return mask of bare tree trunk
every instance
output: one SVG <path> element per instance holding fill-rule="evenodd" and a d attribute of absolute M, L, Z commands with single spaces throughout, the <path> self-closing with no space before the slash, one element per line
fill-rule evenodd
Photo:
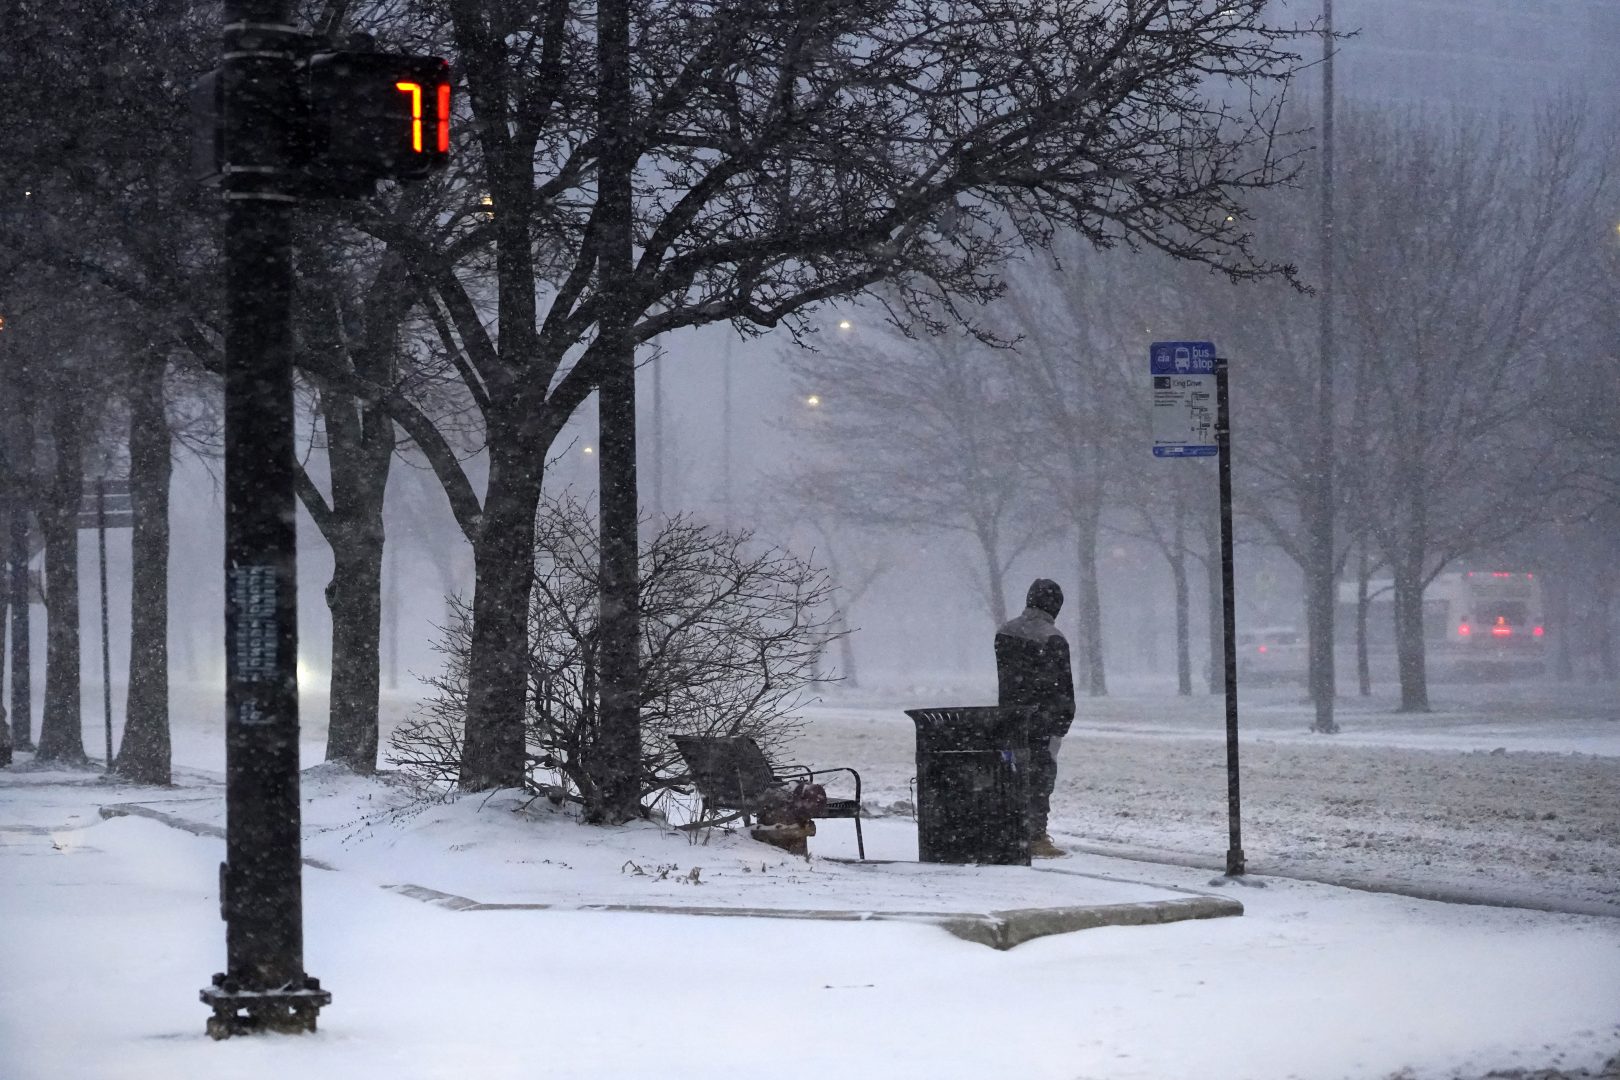
<path fill-rule="evenodd" d="M 31 665 L 31 622 L 29 576 L 29 517 L 33 507 L 26 485 L 31 481 L 34 465 L 33 393 L 15 363 L 8 365 L 4 387 L 10 406 L 3 418 L 10 430 L 0 436 L 6 439 L 14 481 L 10 494 L 11 513 L 6 541 L 8 563 L 7 586 L 10 602 L 10 722 L 13 748 L 17 751 L 33 751 Z"/>
<path fill-rule="evenodd" d="M 1595 607 L 1596 621 L 1596 631 L 1594 645 L 1603 679 L 1613 681 L 1620 678 L 1620 654 L 1617 650 L 1613 627 L 1615 619 L 1616 575 L 1611 567 L 1603 567 L 1598 576 L 1599 589 Z"/>
<path fill-rule="evenodd" d="M 331 619 L 332 638 L 329 724 L 325 760 L 342 763 L 360 774 L 375 772 L 379 735 L 381 569 L 384 547 L 380 509 L 365 522 L 350 521 L 338 529 L 345 536 L 332 546 L 335 571 L 326 593 Z"/>
<path fill-rule="evenodd" d="M 0 767 L 10 766 L 13 761 L 12 732 L 6 716 L 4 702 L 0 699 Z M 9 592 L 0 588 L 0 628 L 5 627 L 10 611 Z M 9 514 L 6 501 L 0 501 L 0 536 L 4 536 L 9 528 Z M 0 632 L 0 641 L 5 636 Z"/>
<path fill-rule="evenodd" d="M 80 682 L 79 589 L 77 559 L 77 519 L 83 488 L 82 442 L 84 417 L 82 403 L 72 399 L 65 387 L 58 387 L 53 397 L 51 424 L 55 451 L 54 481 L 43 523 L 46 546 L 47 644 L 46 690 L 37 760 L 82 763 L 87 760 L 83 745 Z"/>
<path fill-rule="evenodd" d="M 1426 712 L 1430 710 L 1427 692 L 1422 597 L 1424 584 L 1421 566 L 1402 559 L 1394 568 L 1394 606 L 1396 641 L 1401 691 L 1400 712 Z"/>
<path fill-rule="evenodd" d="M 1306 567 L 1306 612 L 1309 657 L 1308 685 L 1315 712 L 1312 730 L 1321 733 L 1334 733 L 1339 730 L 1333 715 L 1336 692 L 1333 638 L 1333 619 L 1337 585 L 1331 548 L 1313 544 Z M 1327 540 L 1331 543 L 1331 525 L 1327 525 Z"/>
<path fill-rule="evenodd" d="M 1079 649 L 1086 674 L 1089 694 L 1093 696 L 1105 696 L 1107 692 L 1101 622 L 1101 609 L 1097 562 L 1098 536 L 1100 513 L 1088 507 L 1077 518 L 1077 577 L 1078 585 L 1077 610 Z"/>
<path fill-rule="evenodd" d="M 322 525 L 334 558 L 334 573 L 326 591 L 332 630 L 329 725 L 325 759 L 367 775 L 375 771 L 379 734 L 380 653 L 382 564 L 385 547 L 384 505 L 395 443 L 392 422 L 378 406 L 360 406 L 349 395 L 327 391 L 321 397 L 329 439 L 329 461 L 333 498 Z"/>
<path fill-rule="evenodd" d="M 1571 616 L 1571 599 L 1565 570 L 1565 574 L 1556 574 L 1544 584 L 1548 591 L 1549 621 L 1548 631 L 1553 637 L 1554 662 L 1553 667 L 1555 677 L 1560 681 L 1568 682 L 1574 679 L 1575 674 L 1572 649 Z M 1566 565 L 1568 558 L 1568 552 L 1566 547 Z"/>
<path fill-rule="evenodd" d="M 1185 508 L 1178 491 L 1174 512 L 1174 528 L 1172 544 L 1167 554 L 1172 572 L 1175 596 L 1178 695 L 1189 696 L 1193 693 L 1190 654 L 1190 600 L 1186 561 L 1185 532 L 1184 524 Z"/>
<path fill-rule="evenodd" d="M 384 554 L 386 561 L 383 577 L 385 595 L 381 606 L 387 634 L 386 659 L 384 671 L 384 684 L 391 692 L 398 689 L 398 642 L 401 602 L 399 587 L 398 546 L 397 542 L 393 547 L 385 547 Z"/>
<path fill-rule="evenodd" d="M 1210 694 L 1223 694 L 1225 689 L 1224 636 L 1224 593 L 1221 562 L 1220 509 L 1218 504 L 1212 512 L 1203 516 L 1206 581 L 1206 602 L 1208 617 L 1209 676 L 1207 681 Z"/>
<path fill-rule="evenodd" d="M 851 630 L 848 619 L 847 610 L 843 607 L 839 607 L 836 612 L 837 626 L 842 633 L 838 638 L 843 680 L 847 685 L 853 688 L 860 687 Z"/>
<path fill-rule="evenodd" d="M 459 786 L 471 791 L 523 786 L 525 774 L 525 717 L 528 657 L 528 609 L 533 584 L 534 526 L 542 478 L 538 463 L 542 458 L 517 437 L 517 423 L 500 423 L 496 413 L 490 440 L 490 468 L 480 532 L 474 550 L 473 620 L 469 651 L 467 717 Z"/>
<path fill-rule="evenodd" d="M 1356 637 L 1358 689 L 1361 697 L 1371 696 L 1372 688 L 1370 669 L 1370 657 L 1367 633 L 1370 606 L 1369 587 L 1371 564 L 1366 537 L 1362 538 L 1359 547 L 1357 578 Z"/>
<path fill-rule="evenodd" d="M 172 468 L 170 434 L 163 401 L 167 351 L 154 349 L 136 361 L 131 381 L 129 446 L 131 504 L 133 511 L 130 652 L 125 728 L 114 768 L 118 775 L 137 783 L 163 785 L 171 783 L 171 738 L 169 718 L 168 631 L 169 488 Z"/>
<path fill-rule="evenodd" d="M 986 596 L 994 623 L 998 627 L 1007 621 L 1009 617 L 1004 577 L 1001 564 L 999 544 L 992 527 L 986 526 L 981 522 L 975 522 L 974 534 L 979 545 L 985 568 Z"/>

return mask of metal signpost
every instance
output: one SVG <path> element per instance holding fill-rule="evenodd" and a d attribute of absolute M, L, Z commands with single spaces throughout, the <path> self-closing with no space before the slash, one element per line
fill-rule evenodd
<path fill-rule="evenodd" d="M 134 525 L 128 482 L 99 480 L 82 495 L 77 521 L 78 529 L 93 528 L 97 530 L 99 565 L 101 649 L 102 655 L 105 747 L 105 772 L 112 772 L 114 760 L 110 672 L 110 644 L 106 533 L 109 528 L 128 528 Z"/>
<path fill-rule="evenodd" d="M 1237 689 L 1229 410 L 1227 387 L 1227 360 L 1217 357 L 1213 342 L 1174 341 L 1152 343 L 1150 350 L 1153 426 L 1153 455 L 1163 458 L 1218 456 L 1223 600 L 1225 695 L 1229 836 L 1225 873 L 1240 880 L 1246 869 L 1241 840 Z"/>

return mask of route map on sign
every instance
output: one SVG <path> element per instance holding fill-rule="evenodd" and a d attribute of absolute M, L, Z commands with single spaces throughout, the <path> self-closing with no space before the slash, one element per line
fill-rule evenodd
<path fill-rule="evenodd" d="M 1216 408 L 1215 346 L 1210 342 L 1154 342 L 1150 347 L 1150 373 L 1152 389 L 1152 418 L 1153 454 L 1157 457 L 1190 457 L 1213 456 L 1219 451 L 1215 440 Z"/>

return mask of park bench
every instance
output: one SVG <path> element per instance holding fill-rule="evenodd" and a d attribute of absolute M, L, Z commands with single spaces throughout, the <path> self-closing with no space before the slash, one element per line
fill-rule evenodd
<path fill-rule="evenodd" d="M 696 827 L 710 826 L 741 818 L 746 826 L 772 794 L 779 796 L 788 785 L 798 782 L 813 783 L 818 776 L 847 772 L 854 779 L 854 799 L 830 797 L 810 815 L 820 819 L 847 818 L 854 820 L 859 858 L 865 860 L 861 820 L 861 778 L 854 768 L 840 767 L 815 770 L 797 764 L 774 767 L 754 739 L 748 736 L 675 735 L 671 738 L 686 764 L 701 802 Z"/>

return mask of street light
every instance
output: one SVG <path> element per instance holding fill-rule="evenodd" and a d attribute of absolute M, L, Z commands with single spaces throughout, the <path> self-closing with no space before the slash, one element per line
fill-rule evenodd
<path fill-rule="evenodd" d="M 852 329 L 852 324 L 850 320 L 846 318 L 839 320 L 838 327 L 841 331 L 847 331 Z"/>
<path fill-rule="evenodd" d="M 821 402 L 819 395 L 812 394 L 806 397 L 805 402 L 806 406 L 812 408 L 816 408 L 820 406 Z"/>

